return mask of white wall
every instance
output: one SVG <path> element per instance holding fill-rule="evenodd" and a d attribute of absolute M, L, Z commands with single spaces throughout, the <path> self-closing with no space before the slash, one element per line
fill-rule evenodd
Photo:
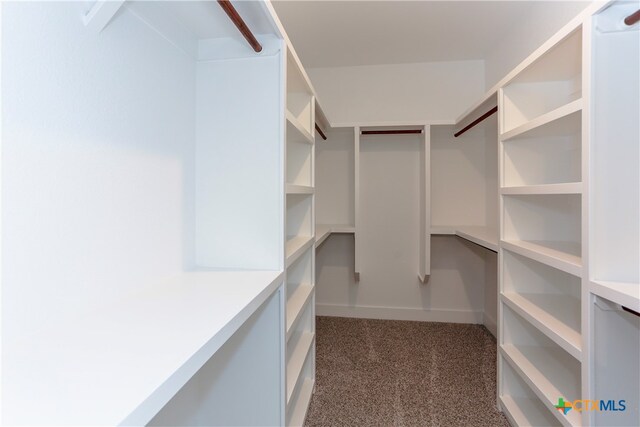
<path fill-rule="evenodd" d="M 485 54 L 485 84 L 487 89 L 491 88 L 501 79 L 556 32 L 588 6 L 592 2 L 586 1 L 537 1 L 532 3 L 531 11 L 520 19 L 514 21 L 512 29 L 493 47 Z"/>
<path fill-rule="evenodd" d="M 359 122 L 402 121 L 424 121 L 453 120 L 485 92 L 484 61 L 458 61 L 392 65 L 383 65 L 325 68 L 311 68 L 308 72 L 328 119 L 334 124 Z"/>
<path fill-rule="evenodd" d="M 195 62 L 124 9 L 100 35 L 93 34 L 83 26 L 84 2 L 4 2 L 3 7 L 3 29 L 2 52 L 4 64 L 2 86 L 2 180 L 3 230 L 2 313 L 5 320 L 3 332 L 18 333 L 50 322 L 58 316 L 76 314 L 152 284 L 159 278 L 180 272 L 193 265 L 194 227 Z"/>

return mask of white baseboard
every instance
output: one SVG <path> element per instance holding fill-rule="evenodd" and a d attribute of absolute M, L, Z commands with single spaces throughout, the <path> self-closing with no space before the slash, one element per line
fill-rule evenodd
<path fill-rule="evenodd" d="M 410 308 L 375 307 L 367 306 L 351 306 L 320 304 L 316 304 L 316 315 L 320 316 L 343 317 L 374 319 L 418 321 L 458 323 L 478 324 L 482 324 L 483 320 L 483 311 L 446 310 L 442 309 L 432 310 L 426 310 Z"/>
<path fill-rule="evenodd" d="M 482 322 L 486 328 L 490 331 L 493 336 L 497 339 L 497 324 L 496 320 L 486 315 L 486 312 L 483 317 L 483 322 Z"/>

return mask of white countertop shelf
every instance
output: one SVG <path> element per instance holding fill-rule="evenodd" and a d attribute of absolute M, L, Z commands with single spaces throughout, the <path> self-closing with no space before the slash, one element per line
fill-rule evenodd
<path fill-rule="evenodd" d="M 554 184 L 532 185 L 518 186 L 502 187 L 500 191 L 502 195 L 539 195 L 562 194 L 582 194 L 582 182 L 575 182 L 573 183 L 560 183 Z"/>
<path fill-rule="evenodd" d="M 351 234 L 355 234 L 355 226 L 349 225 L 327 224 L 316 224 L 316 241 L 315 243 L 316 247 L 320 246 L 332 233 Z"/>
<path fill-rule="evenodd" d="M 311 236 L 298 236 L 287 240 L 286 245 L 286 267 L 288 267 L 304 253 L 315 241 L 315 237 Z"/>
<path fill-rule="evenodd" d="M 517 127 L 502 134 L 500 138 L 504 141 L 516 138 L 533 138 L 549 136 L 563 136 L 580 131 L 580 125 L 582 105 L 582 99 L 577 99 L 551 111 L 533 119 Z"/>
<path fill-rule="evenodd" d="M 287 369 L 286 367 L 287 375 L 287 405 L 289 405 L 295 386 L 299 379 L 304 366 L 305 361 L 311 349 L 315 335 L 313 332 L 306 332 L 301 334 L 287 362 Z"/>
<path fill-rule="evenodd" d="M 292 333 L 295 329 L 295 325 L 303 312 L 313 292 L 314 286 L 302 284 L 297 287 L 295 291 L 288 299 L 286 305 L 286 315 L 287 319 L 286 324 L 286 337 L 288 341 Z"/>
<path fill-rule="evenodd" d="M 163 281 L 147 291 L 128 297 L 117 303 L 89 311 L 85 315 L 57 322 L 50 318 L 46 329 L 5 341 L 3 345 L 3 368 L 4 421 L 9 424 L 64 425 L 146 425 L 158 412 L 268 298 L 281 285 L 282 273 L 274 271 L 203 271 L 185 273 Z"/>
<path fill-rule="evenodd" d="M 287 184 L 286 187 L 286 193 L 289 194 L 297 194 L 310 195 L 314 193 L 314 188 L 309 186 L 298 185 L 292 184 Z"/>
<path fill-rule="evenodd" d="M 481 226 L 443 225 L 445 226 L 431 226 L 431 235 L 454 235 L 486 248 L 497 253 L 499 246 L 498 231 L 489 227 Z"/>
<path fill-rule="evenodd" d="M 559 294 L 520 294 L 512 292 L 503 294 L 501 299 L 510 307 L 580 362 L 582 356 L 581 345 L 580 323 L 581 319 L 580 300 L 571 296 Z"/>
<path fill-rule="evenodd" d="M 503 248 L 519 254 L 576 276 L 580 277 L 582 269 L 582 262 L 580 254 L 580 244 L 575 242 L 547 241 L 502 240 L 501 244 Z"/>
<path fill-rule="evenodd" d="M 310 132 L 306 130 L 295 116 L 291 112 L 287 110 L 286 112 L 287 130 L 287 138 L 293 138 L 310 144 L 314 144 L 314 139 Z"/>
<path fill-rule="evenodd" d="M 620 282 L 596 280 L 592 280 L 590 283 L 590 292 L 603 298 L 631 309 L 637 312 L 640 312 L 640 283 Z"/>

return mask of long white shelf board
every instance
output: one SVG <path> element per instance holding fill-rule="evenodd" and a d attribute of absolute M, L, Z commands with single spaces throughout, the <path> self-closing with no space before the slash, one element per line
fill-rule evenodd
<path fill-rule="evenodd" d="M 562 425 L 568 427 L 581 425 L 580 414 L 576 411 L 571 411 L 566 415 L 558 411 L 553 407 L 557 402 L 558 397 L 569 396 L 580 396 L 580 389 L 578 385 L 581 377 L 578 372 L 573 373 L 557 364 L 554 359 L 557 358 L 561 360 L 567 357 L 571 358 L 559 348 L 526 346 L 521 348 L 513 345 L 500 345 L 500 352 L 513 368 L 529 386 Z M 526 355 L 522 351 L 526 351 Z"/>
<path fill-rule="evenodd" d="M 596 280 L 590 282 L 590 292 L 603 298 L 631 309 L 637 312 L 640 312 L 640 283 L 620 282 Z"/>
<path fill-rule="evenodd" d="M 313 391 L 314 385 L 314 380 L 311 378 L 306 378 L 300 388 L 300 391 L 294 405 L 290 408 L 289 413 L 288 421 L 287 425 L 298 427 L 303 426 Z"/>
<path fill-rule="evenodd" d="M 581 182 L 577 182 L 573 183 L 562 183 L 552 184 L 534 185 L 516 186 L 502 187 L 500 191 L 502 195 L 538 195 L 561 194 L 582 194 L 582 190 L 583 186 Z"/>
<path fill-rule="evenodd" d="M 315 246 L 317 247 L 321 245 L 332 233 L 339 234 L 355 234 L 355 227 L 351 225 L 325 224 L 316 224 L 316 237 Z"/>
<path fill-rule="evenodd" d="M 3 344 L 3 396 L 4 422 L 8 424 L 57 425 L 146 425 L 157 413 L 267 299 L 281 285 L 282 273 L 271 271 L 208 271 L 185 273 L 162 282 L 147 291 L 102 308 L 92 310 L 79 318 L 57 322 L 50 318 L 47 328 L 27 336 L 8 338 Z"/>
<path fill-rule="evenodd" d="M 573 242 L 549 241 L 502 240 L 501 244 L 503 248 L 571 274 L 580 277 L 582 270 L 582 262 L 580 254 L 580 244 Z"/>
<path fill-rule="evenodd" d="M 517 397 L 505 395 L 499 397 L 507 418 L 511 420 L 512 425 L 521 426 L 546 426 L 555 424 L 555 419 L 539 399 L 535 397 L 530 398 L 522 397 Z"/>
<path fill-rule="evenodd" d="M 314 188 L 309 186 L 298 185 L 292 184 L 287 184 L 286 187 L 286 193 L 289 194 L 295 194 L 310 195 L 314 193 Z"/>
<path fill-rule="evenodd" d="M 287 376 L 287 405 L 289 405 L 296 384 L 300 378 L 305 362 L 313 344 L 314 336 L 314 332 L 306 332 L 301 334 L 292 352 L 288 358 L 286 370 Z"/>
<path fill-rule="evenodd" d="M 289 267 L 296 260 L 314 243 L 315 239 L 313 236 L 298 236 L 287 240 L 286 245 L 286 266 Z"/>
<path fill-rule="evenodd" d="M 520 294 L 512 292 L 502 294 L 502 299 L 508 306 L 519 314 L 566 351 L 578 360 L 582 359 L 580 325 L 581 317 L 580 300 L 571 296 L 558 294 Z"/>
<path fill-rule="evenodd" d="M 497 252 L 499 247 L 498 231 L 489 227 L 479 226 L 472 226 L 446 225 L 444 226 L 432 226 L 430 231 L 432 235 L 454 235 L 486 248 L 495 252 Z"/>
<path fill-rule="evenodd" d="M 501 139 L 505 141 L 516 138 L 533 138 L 549 136 L 565 136 L 572 133 L 580 133 L 580 125 L 582 105 L 582 99 L 577 99 L 551 111 L 537 117 L 502 134 Z"/>
<path fill-rule="evenodd" d="M 294 329 L 294 327 L 303 312 L 309 301 L 314 289 L 314 285 L 304 284 L 300 284 L 288 299 L 286 305 L 286 337 L 288 341 Z"/>
<path fill-rule="evenodd" d="M 286 112 L 287 130 L 287 138 L 290 139 L 292 138 L 296 140 L 310 144 L 314 144 L 314 139 L 311 133 L 305 129 L 296 117 L 291 112 L 287 110 Z"/>

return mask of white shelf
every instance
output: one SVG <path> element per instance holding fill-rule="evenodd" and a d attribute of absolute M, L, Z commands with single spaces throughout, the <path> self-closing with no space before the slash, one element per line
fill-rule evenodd
<path fill-rule="evenodd" d="M 314 188 L 309 186 L 297 185 L 291 184 L 287 184 L 286 187 L 286 192 L 287 194 L 291 194 L 310 195 L 314 193 Z"/>
<path fill-rule="evenodd" d="M 304 253 L 308 249 L 309 249 L 314 242 L 315 238 L 312 236 L 298 236 L 288 240 L 286 243 L 286 266 L 288 267 Z"/>
<path fill-rule="evenodd" d="M 502 299 L 507 305 L 579 361 L 582 357 L 581 342 L 581 335 L 579 331 L 581 317 L 580 300 L 571 296 L 559 294 L 520 294 L 511 292 L 502 294 Z"/>
<path fill-rule="evenodd" d="M 500 396 L 499 398 L 503 409 L 505 410 L 505 414 L 510 421 L 512 425 L 519 426 L 547 426 L 552 425 L 550 422 L 555 420 L 546 407 L 542 407 L 540 400 L 535 397 L 531 398 L 506 396 Z"/>
<path fill-rule="evenodd" d="M 640 283 L 632 283 L 608 281 L 598 281 L 590 281 L 590 292 L 603 298 L 631 309 L 640 312 Z"/>
<path fill-rule="evenodd" d="M 291 410 L 289 418 L 288 426 L 292 426 L 299 427 L 303 426 L 306 416 L 309 404 L 312 396 L 314 385 L 314 380 L 310 378 L 306 378 L 301 386 L 299 394 L 294 406 Z"/>
<path fill-rule="evenodd" d="M 442 226 L 431 226 L 430 231 L 431 235 L 455 235 L 457 226 L 450 225 L 444 225 Z"/>
<path fill-rule="evenodd" d="M 208 272 L 190 272 L 168 279 L 145 292 L 126 298 L 118 304 L 93 309 L 87 315 L 59 322 L 48 318 L 48 327 L 33 336 L 22 336 L 19 342 L 4 344 L 13 351 L 5 353 L 3 363 L 12 368 L 3 372 L 3 390 L 11 403 L 13 418 L 36 424 L 86 424 L 89 419 L 92 424 L 119 425 L 146 425 L 158 412 L 281 284 L 283 273 L 268 271 L 212 271 Z M 34 391 L 47 398 L 35 399 Z"/>
<path fill-rule="evenodd" d="M 341 234 L 355 234 L 355 227 L 351 225 L 324 224 L 323 224 L 316 224 L 316 244 L 315 242 L 316 247 L 320 246 L 332 233 Z"/>
<path fill-rule="evenodd" d="M 581 425 L 580 413 L 571 410 L 566 416 L 554 408 L 559 397 L 580 396 L 580 390 L 572 373 L 559 366 L 554 357 L 562 359 L 570 356 L 559 349 L 555 350 L 550 347 L 541 347 L 526 346 L 521 349 L 527 353 L 526 357 L 518 346 L 511 345 L 502 345 L 500 349 L 501 353 L 511 366 L 529 386 L 563 425 L 568 427 Z M 543 368 L 545 373 L 538 369 Z"/>
<path fill-rule="evenodd" d="M 306 332 L 301 334 L 296 344 L 294 349 L 288 358 L 286 371 L 287 377 L 287 405 L 289 405 L 296 384 L 300 378 L 305 362 L 313 344 L 315 334 L 312 332 Z"/>
<path fill-rule="evenodd" d="M 582 194 L 583 185 L 579 182 L 573 183 L 566 183 L 550 184 L 536 185 L 516 186 L 502 187 L 500 191 L 504 195 L 538 195 L 561 194 Z"/>
<path fill-rule="evenodd" d="M 314 142 L 313 138 L 310 132 L 306 130 L 295 116 L 291 112 L 287 110 L 286 112 L 287 128 L 287 135 L 295 138 L 305 142 L 309 144 L 313 144 Z"/>
<path fill-rule="evenodd" d="M 455 235 L 456 235 L 495 252 L 498 252 L 498 231 L 487 227 L 475 226 L 461 226 L 455 230 Z"/>
<path fill-rule="evenodd" d="M 503 248 L 576 276 L 580 277 L 582 270 L 582 262 L 580 254 L 580 244 L 574 242 L 542 241 L 502 240 L 501 244 Z"/>
<path fill-rule="evenodd" d="M 502 141 L 507 141 L 516 138 L 534 138 L 552 136 L 559 136 L 567 134 L 580 127 L 582 104 L 582 99 L 577 99 L 551 111 L 541 115 L 505 133 L 501 134 Z"/>
<path fill-rule="evenodd" d="M 289 298 L 286 305 L 286 316 L 287 320 L 286 325 L 286 337 L 288 341 L 295 328 L 296 323 L 298 322 L 307 304 L 310 300 L 311 295 L 313 294 L 314 286 L 310 285 L 300 284 Z"/>

